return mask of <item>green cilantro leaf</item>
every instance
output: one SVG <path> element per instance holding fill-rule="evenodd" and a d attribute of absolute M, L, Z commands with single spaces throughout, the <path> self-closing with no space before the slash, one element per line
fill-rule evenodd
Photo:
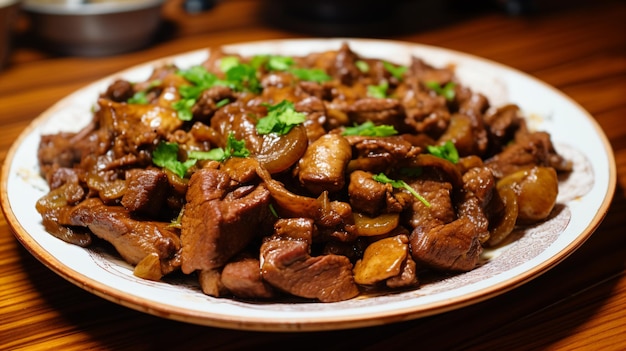
<path fill-rule="evenodd" d="M 274 71 L 286 71 L 290 69 L 295 63 L 294 58 L 287 56 L 270 56 L 267 63 L 267 69 Z"/>
<path fill-rule="evenodd" d="M 192 108 L 196 101 L 196 99 L 192 98 L 183 98 L 183 99 L 176 101 L 172 103 L 172 107 L 176 110 L 179 119 L 185 121 L 190 121 L 193 117 Z"/>
<path fill-rule="evenodd" d="M 221 59 L 220 64 L 220 69 L 225 73 L 226 79 L 221 80 L 215 75 L 207 71 L 206 67 L 200 66 L 193 66 L 188 69 L 178 71 L 178 74 L 191 83 L 191 85 L 183 85 L 178 88 L 181 99 L 173 103 L 172 107 L 178 112 L 178 116 L 181 120 L 188 121 L 193 118 L 191 110 L 202 92 L 214 86 L 227 86 L 236 91 L 243 91 L 247 90 L 255 93 L 260 91 L 261 87 L 260 83 L 257 77 L 257 70 L 252 65 L 241 63 L 238 57 L 234 56 L 228 56 Z M 229 103 L 220 101 L 219 103 L 224 104 Z M 220 104 L 218 107 L 224 106 Z"/>
<path fill-rule="evenodd" d="M 296 68 L 292 68 L 288 71 L 293 74 L 298 78 L 305 81 L 311 81 L 320 83 L 328 81 L 332 79 L 324 70 L 320 69 Z"/>
<path fill-rule="evenodd" d="M 127 100 L 127 103 L 132 104 L 142 104 L 144 105 L 149 103 L 147 96 L 149 90 L 161 84 L 161 80 L 157 79 L 155 79 L 149 83 L 148 87 L 143 90 L 135 92 L 135 93 L 132 97 Z"/>
<path fill-rule="evenodd" d="M 370 69 L 369 64 L 365 61 L 361 60 L 357 60 L 355 63 L 355 66 L 363 73 L 368 73 Z"/>
<path fill-rule="evenodd" d="M 291 56 L 269 55 L 255 55 L 250 59 L 250 64 L 257 69 L 263 67 L 270 71 L 287 71 L 295 64 L 295 60 Z"/>
<path fill-rule="evenodd" d="M 276 55 L 255 55 L 250 61 L 250 65 L 255 68 L 263 67 L 270 71 L 282 71 L 289 72 L 301 80 L 319 82 L 324 82 L 332 79 L 323 69 L 301 68 L 294 67 L 295 63 L 296 63 L 293 57 Z"/>
<path fill-rule="evenodd" d="M 234 137 L 234 133 L 230 132 L 227 138 L 226 146 L 224 152 L 229 157 L 239 157 L 244 158 L 250 156 L 250 151 L 246 148 L 244 140 L 238 140 Z"/>
<path fill-rule="evenodd" d="M 220 69 L 222 72 L 226 72 L 232 68 L 240 64 L 240 60 L 238 57 L 234 56 L 225 56 L 220 59 Z"/>
<path fill-rule="evenodd" d="M 255 68 L 256 69 L 258 69 L 264 66 L 267 66 L 267 63 L 269 59 L 270 55 L 256 55 L 252 56 L 249 62 L 251 66 Z"/>
<path fill-rule="evenodd" d="M 245 145 L 245 141 L 236 139 L 233 132 L 230 132 L 227 139 L 225 148 L 215 148 L 208 151 L 188 151 L 188 159 L 207 160 L 212 160 L 222 162 L 231 157 L 240 157 L 244 158 L 250 156 L 250 152 Z"/>
<path fill-rule="evenodd" d="M 434 91 L 439 95 L 444 97 L 446 100 L 450 101 L 454 100 L 455 96 L 455 90 L 456 84 L 453 82 L 449 82 L 442 87 L 438 82 L 434 81 L 425 82 L 426 87 Z"/>
<path fill-rule="evenodd" d="M 383 81 L 378 85 L 368 85 L 367 88 L 367 92 L 368 96 L 375 98 L 387 98 L 387 91 L 389 87 L 389 85 L 387 81 Z"/>
<path fill-rule="evenodd" d="M 178 88 L 178 91 L 182 99 L 196 99 L 201 95 L 202 91 L 209 88 L 211 86 L 205 86 L 187 85 L 183 85 Z"/>
<path fill-rule="evenodd" d="M 180 177 L 184 178 L 189 168 L 190 168 L 198 161 L 195 159 L 189 159 L 183 163 L 178 160 L 178 152 L 179 148 L 178 144 L 161 141 L 153 152 L 152 156 L 152 160 L 155 165 L 168 169 Z"/>
<path fill-rule="evenodd" d="M 148 104 L 147 95 L 147 91 L 137 91 L 132 97 L 127 100 L 127 103 L 132 104 L 144 104 L 142 105 Z"/>
<path fill-rule="evenodd" d="M 223 161 L 227 158 L 224 149 L 220 148 L 215 148 L 208 151 L 201 151 L 193 150 L 188 152 L 188 157 L 199 160 L 210 160 L 219 161 L 219 162 Z"/>
<path fill-rule="evenodd" d="M 268 108 L 268 114 L 257 122 L 256 129 L 258 133 L 262 135 L 272 133 L 276 133 L 280 135 L 287 134 L 294 126 L 302 123 L 306 120 L 306 116 L 304 113 L 296 112 L 292 101 L 284 100 L 279 103 L 274 105 L 263 104 Z"/>
<path fill-rule="evenodd" d="M 269 209 L 272 214 L 275 218 L 280 218 L 280 215 L 279 217 L 278 213 L 274 207 L 272 203 L 269 204 Z"/>
<path fill-rule="evenodd" d="M 208 71 L 202 66 L 193 66 L 185 70 L 180 70 L 176 73 L 189 81 L 193 85 L 184 85 L 179 87 L 178 89 L 181 99 L 173 103 L 172 106 L 177 112 L 179 119 L 186 121 L 192 120 L 193 116 L 191 109 L 203 91 L 213 86 L 218 80 L 216 76 Z"/>
<path fill-rule="evenodd" d="M 383 63 L 383 67 L 396 78 L 401 81 L 403 78 L 404 73 L 408 70 L 408 67 L 404 66 L 396 66 L 391 63 L 384 61 Z"/>
<path fill-rule="evenodd" d="M 193 66 L 188 69 L 184 70 L 180 70 L 176 73 L 181 76 L 190 82 L 197 86 L 207 88 L 211 87 L 218 80 L 216 76 L 212 73 L 208 72 L 206 68 L 202 66 Z"/>
<path fill-rule="evenodd" d="M 391 184 L 393 188 L 403 189 L 408 191 L 426 206 L 430 207 L 431 205 L 424 197 L 419 194 L 410 186 L 406 182 L 402 180 L 394 180 L 387 177 L 384 173 L 380 173 L 377 175 L 373 175 L 372 178 L 376 181 L 385 184 Z"/>
<path fill-rule="evenodd" d="M 257 70 L 250 64 L 238 63 L 234 65 L 230 64 L 225 66 L 228 68 L 224 71 L 226 75 L 226 85 L 237 91 L 244 91 L 246 90 L 257 93 L 261 90 L 261 85 L 257 77 Z"/>
<path fill-rule="evenodd" d="M 436 156 L 447 160 L 453 163 L 458 163 L 459 159 L 459 155 L 457 149 L 452 141 L 448 140 L 443 145 L 439 146 L 434 146 L 430 145 L 426 147 L 429 153 Z"/>
<path fill-rule="evenodd" d="M 221 100 L 216 103 L 216 107 L 222 107 L 228 104 L 231 101 L 227 98 L 225 98 Z"/>
<path fill-rule="evenodd" d="M 352 135 L 365 136 L 372 136 L 383 137 L 390 136 L 394 135 L 398 133 L 393 126 L 389 125 L 380 125 L 376 126 L 372 121 L 367 121 L 360 125 L 356 125 L 356 124 L 352 127 L 346 127 L 342 134 L 348 136 Z"/>

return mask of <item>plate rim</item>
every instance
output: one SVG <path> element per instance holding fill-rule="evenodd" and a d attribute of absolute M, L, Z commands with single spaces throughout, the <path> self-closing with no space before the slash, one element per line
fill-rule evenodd
<path fill-rule="evenodd" d="M 207 47 L 174 54 L 140 63 L 98 79 L 70 93 L 49 107 L 32 120 L 12 144 L 6 155 L 0 176 L 0 203 L 7 223 L 20 243 L 38 260 L 58 275 L 75 285 L 91 293 L 114 303 L 145 313 L 164 318 L 195 324 L 241 330 L 272 331 L 311 331 L 334 330 L 372 326 L 424 317 L 457 309 L 490 299 L 520 286 L 538 277 L 563 261 L 584 244 L 600 225 L 607 213 L 613 198 L 616 186 L 616 165 L 612 147 L 606 135 L 594 117 L 577 102 L 551 85 L 517 69 L 482 57 L 442 47 L 397 40 L 350 38 L 306 38 L 304 39 L 278 39 L 247 41 Z M 110 81 L 129 72 L 148 66 L 153 67 L 156 63 L 172 61 L 181 56 L 197 54 L 223 48 L 280 43 L 282 46 L 289 42 L 308 42 L 327 41 L 329 46 L 333 43 L 349 42 L 349 43 L 397 45 L 415 50 L 421 47 L 442 52 L 451 55 L 464 57 L 513 72 L 552 91 L 585 115 L 586 119 L 594 126 L 595 132 L 605 150 L 609 166 L 607 188 L 597 212 L 578 236 L 550 259 L 542 262 L 520 275 L 475 291 L 461 297 L 429 303 L 417 309 L 407 309 L 391 314 L 387 312 L 371 312 L 357 318 L 349 316 L 320 317 L 300 320 L 296 323 L 288 318 L 281 318 L 270 321 L 263 318 L 235 318 L 231 315 L 213 314 L 207 316 L 206 312 L 189 310 L 181 311 L 173 306 L 154 301 L 147 301 L 98 281 L 94 280 L 67 266 L 37 242 L 20 223 L 8 199 L 8 181 L 15 154 L 27 137 L 75 95 L 90 87 Z"/>

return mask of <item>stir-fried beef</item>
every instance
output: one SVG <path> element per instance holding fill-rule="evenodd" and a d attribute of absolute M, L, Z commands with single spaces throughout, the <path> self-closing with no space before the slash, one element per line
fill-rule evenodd
<path fill-rule="evenodd" d="M 333 66 L 328 70 L 330 74 L 338 79 L 342 84 L 351 85 L 356 81 L 361 74 L 361 72 L 356 65 L 356 63 L 360 58 L 353 52 L 348 45 L 344 43 L 340 48 L 336 56 Z"/>
<path fill-rule="evenodd" d="M 99 109 L 96 113 L 98 119 L 102 130 L 108 133 L 112 143 L 112 150 L 115 156 L 120 157 L 130 154 L 136 155 L 140 153 L 142 149 L 148 146 L 153 145 L 155 141 L 180 127 L 183 123 L 172 110 L 153 105 L 130 105 L 118 103 L 104 99 L 98 101 Z"/>
<path fill-rule="evenodd" d="M 261 273 L 260 262 L 258 258 L 248 257 L 234 260 L 225 265 L 221 274 L 221 282 L 226 289 L 232 294 L 237 297 L 244 298 L 261 298 L 265 299 L 274 297 L 276 293 L 272 287 L 262 279 Z"/>
<path fill-rule="evenodd" d="M 478 199 L 479 202 L 482 207 L 486 206 L 491 199 L 496 185 L 496 180 L 489 168 L 482 166 L 480 167 L 473 167 L 463 174 L 464 189 L 469 192 Z"/>
<path fill-rule="evenodd" d="M 361 124 L 367 121 L 371 121 L 378 125 L 390 125 L 399 130 L 403 130 L 404 128 L 403 114 L 400 102 L 396 99 L 386 98 L 387 99 L 375 98 L 363 98 L 353 103 L 348 110 L 348 115 L 351 120 L 358 124 Z"/>
<path fill-rule="evenodd" d="M 427 226 L 431 221 L 436 221 L 444 223 L 448 223 L 452 221 L 456 218 L 456 213 L 453 205 L 452 196 L 452 187 L 450 183 L 430 180 L 416 180 L 408 184 L 413 188 L 427 200 L 430 206 L 428 207 L 421 202 L 417 201 L 413 202 L 411 208 L 408 222 L 412 228 Z"/>
<path fill-rule="evenodd" d="M 38 160 L 41 172 L 49 179 L 49 173 L 58 168 L 67 168 L 71 169 L 74 165 L 80 161 L 80 155 L 75 148 L 75 133 L 57 133 L 59 134 L 45 135 L 42 136 L 38 149 Z"/>
<path fill-rule="evenodd" d="M 346 138 L 353 147 L 355 157 L 348 163 L 348 171 L 362 170 L 376 173 L 385 171 L 398 165 L 422 152 L 422 147 L 412 144 L 418 140 L 412 140 L 405 135 L 393 136 L 383 138 L 377 137 L 355 136 L 346 136 Z"/>
<path fill-rule="evenodd" d="M 507 146 L 502 152 L 487 160 L 486 163 L 491 169 L 496 177 L 500 178 L 521 169 L 527 169 L 537 165 L 552 167 L 560 171 L 570 171 L 572 167 L 571 163 L 557 153 L 551 141 L 549 134 L 544 132 L 525 132 L 516 134 L 515 142 Z"/>
<path fill-rule="evenodd" d="M 133 89 L 132 83 L 126 80 L 118 79 L 111 84 L 103 95 L 106 98 L 116 102 L 125 102 L 132 97 L 135 93 Z"/>
<path fill-rule="evenodd" d="M 127 189 L 122 198 L 121 203 L 128 211 L 152 218 L 156 217 L 159 213 L 166 199 L 167 192 L 169 185 L 166 174 L 162 171 L 157 169 L 134 169 L 127 175 Z"/>
<path fill-rule="evenodd" d="M 66 225 L 86 227 L 97 236 L 111 243 L 123 258 L 131 264 L 137 264 L 147 256 L 153 253 L 157 255 L 161 261 L 163 275 L 177 269 L 177 259 L 181 246 L 180 240 L 177 234 L 169 227 L 169 223 L 135 220 L 122 206 L 106 206 L 98 198 L 90 198 L 73 207 L 64 208 L 63 215 L 59 217 L 59 222 Z"/>
<path fill-rule="evenodd" d="M 345 300 L 356 296 L 359 292 L 352 275 L 352 264 L 347 257 L 331 254 L 316 256 L 310 256 L 310 240 L 302 239 L 302 235 L 312 236 L 312 224 L 307 232 L 297 232 L 293 234 L 295 238 L 289 237 L 284 228 L 302 228 L 302 222 L 292 226 L 286 224 L 280 234 L 267 238 L 261 246 L 261 271 L 263 279 L 275 287 L 296 296 L 307 298 L 317 299 L 323 302 L 331 302 Z"/>
<path fill-rule="evenodd" d="M 307 114 L 307 120 L 303 123 L 306 129 L 307 137 L 310 142 L 317 140 L 326 133 L 326 129 L 324 127 L 327 121 L 327 114 L 326 107 L 321 99 L 315 96 L 309 96 L 295 103 L 295 110 Z"/>
<path fill-rule="evenodd" d="M 70 183 L 79 184 L 79 183 L 83 176 L 81 171 L 75 168 L 60 167 L 48 172 L 46 180 L 51 190 L 56 189 L 65 184 Z M 83 195 L 79 195 L 79 199 L 81 200 Z"/>
<path fill-rule="evenodd" d="M 483 117 L 484 122 L 490 133 L 490 142 L 492 143 L 491 147 L 493 152 L 500 152 L 503 146 L 508 142 L 514 138 L 515 133 L 523 127 L 525 128 L 525 123 L 518 106 L 510 104 L 495 109 L 486 111 Z"/>
<path fill-rule="evenodd" d="M 385 284 L 389 287 L 394 289 L 410 287 L 416 286 L 419 282 L 417 276 L 417 265 L 411 256 L 407 256 L 405 260 L 402 264 L 400 270 L 400 274 L 392 277 L 385 280 Z"/>
<path fill-rule="evenodd" d="M 185 214 L 182 219 L 181 241 L 183 245 L 182 254 L 182 271 L 187 274 L 197 270 L 207 270 L 223 266 L 228 260 L 243 249 L 256 237 L 262 235 L 270 217 L 269 203 L 270 199 L 269 192 L 264 185 L 236 186 L 226 172 L 209 168 L 199 170 L 193 174 L 190 180 L 187 195 L 187 203 L 184 208 Z"/>
<path fill-rule="evenodd" d="M 219 105 L 229 102 L 236 99 L 236 94 L 228 87 L 220 86 L 216 86 L 204 91 L 200 96 L 198 100 L 194 105 L 192 109 L 193 115 L 197 117 L 198 120 L 207 120 L 219 109 Z"/>
<path fill-rule="evenodd" d="M 198 277 L 198 281 L 200 285 L 202 292 L 207 295 L 217 297 L 223 296 L 229 293 L 228 289 L 224 285 L 221 278 L 221 270 L 217 268 L 213 269 L 201 270 L 197 272 Z"/>
<path fill-rule="evenodd" d="M 468 271 L 474 269 L 478 263 L 481 254 L 483 249 L 475 230 L 475 226 L 468 217 L 463 217 L 446 224 L 434 222 L 430 223 L 432 226 L 421 226 L 416 228 L 411 235 L 411 247 L 412 257 L 417 261 L 435 269 L 447 271 Z"/>
<path fill-rule="evenodd" d="M 293 296 L 325 302 L 343 301 L 359 295 L 361 291 L 417 288 L 422 271 L 462 272 L 476 268 L 484 248 L 501 244 L 516 227 L 546 220 L 557 202 L 559 172 L 572 171 L 572 164 L 558 153 L 547 132 L 529 130 L 518 105 L 491 106 L 487 97 L 458 81 L 452 66 L 436 67 L 415 56 L 407 65 L 363 56 L 344 43 L 338 49 L 298 56 L 264 55 L 249 57 L 213 50 L 207 60 L 185 70 L 170 63 L 154 69 L 148 80 L 133 82 L 117 78 L 98 98 L 91 121 L 82 130 L 42 136 L 38 151 L 39 167 L 51 190 L 35 204 L 46 230 L 61 240 L 85 247 L 105 239 L 135 268 L 134 275 L 155 281 L 176 270 L 198 279 L 202 291 L 209 296 L 270 300 Z"/>
<path fill-rule="evenodd" d="M 372 173 L 358 170 L 350 173 L 350 183 L 348 189 L 351 205 L 354 210 L 362 212 L 371 216 L 375 216 L 381 213 L 385 206 L 389 190 L 389 186 L 376 181 L 372 178 Z"/>
<path fill-rule="evenodd" d="M 444 132 L 449 125 L 450 117 L 450 113 L 446 106 L 446 102 L 445 98 L 420 90 L 408 90 L 400 94 L 400 101 L 404 109 L 405 116 L 404 123 L 415 133 L 424 133 L 435 137 L 436 138 Z"/>
<path fill-rule="evenodd" d="M 445 84 L 453 80 L 454 76 L 453 71 L 449 69 L 443 68 L 437 68 L 427 63 L 423 60 L 417 57 L 412 57 L 411 63 L 409 67 L 412 76 L 416 77 L 419 81 L 426 82 L 435 82 L 441 85 Z"/>

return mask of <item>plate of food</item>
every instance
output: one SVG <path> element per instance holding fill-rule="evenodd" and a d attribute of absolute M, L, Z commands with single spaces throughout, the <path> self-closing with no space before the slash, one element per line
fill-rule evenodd
<path fill-rule="evenodd" d="M 43 264 L 77 286 L 111 301 L 153 315 L 196 324 L 236 329 L 270 331 L 327 330 L 371 326 L 423 317 L 473 304 L 516 288 L 552 268 L 581 246 L 599 225 L 607 211 L 615 189 L 616 171 L 610 143 L 591 115 L 564 94 L 527 74 L 488 60 L 442 48 L 395 41 L 337 38 L 259 41 L 198 50 L 148 62 L 105 77 L 65 97 L 34 120 L 9 150 L 1 175 L 2 209 L 18 240 Z"/>

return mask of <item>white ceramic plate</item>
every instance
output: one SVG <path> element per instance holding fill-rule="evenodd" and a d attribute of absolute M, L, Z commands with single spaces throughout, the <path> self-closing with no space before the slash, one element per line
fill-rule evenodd
<path fill-rule="evenodd" d="M 558 151 L 575 162 L 574 173 L 561 183 L 557 209 L 553 217 L 544 223 L 517 233 L 520 239 L 502 248 L 486 253 L 487 262 L 473 271 L 426 284 L 412 291 L 333 303 L 250 303 L 203 295 L 194 281 L 156 282 L 143 280 L 133 276 L 131 267 L 115 256 L 101 250 L 80 248 L 61 241 L 44 231 L 39 214 L 35 211 L 35 201 L 47 192 L 47 184 L 39 177 L 36 155 L 41 134 L 61 131 L 76 131 L 91 119 L 90 110 L 98 95 L 118 76 L 133 81 L 146 80 L 154 66 L 166 62 L 185 67 L 199 63 L 208 57 L 210 50 L 200 50 L 140 65 L 100 80 L 64 98 L 36 119 L 22 134 L 9 152 L 1 176 L 2 208 L 18 239 L 31 253 L 52 270 L 81 288 L 119 304 L 154 315 L 192 323 L 237 329 L 274 331 L 323 330 L 362 327 L 416 318 L 458 308 L 495 296 L 527 282 L 556 265 L 580 246 L 592 233 L 604 217 L 615 190 L 616 170 L 611 148 L 604 134 L 591 116 L 569 98 L 547 85 L 527 75 L 493 62 L 457 52 L 429 46 L 387 41 L 343 39 L 311 39 L 255 42 L 226 46 L 224 50 L 245 55 L 270 53 L 288 55 L 299 55 L 338 48 L 342 42 L 348 41 L 352 49 L 362 55 L 407 64 L 411 55 L 417 56 L 436 66 L 454 64 L 461 82 L 489 97 L 494 106 L 509 102 L 517 103 L 528 116 L 531 127 L 549 132 Z"/>

